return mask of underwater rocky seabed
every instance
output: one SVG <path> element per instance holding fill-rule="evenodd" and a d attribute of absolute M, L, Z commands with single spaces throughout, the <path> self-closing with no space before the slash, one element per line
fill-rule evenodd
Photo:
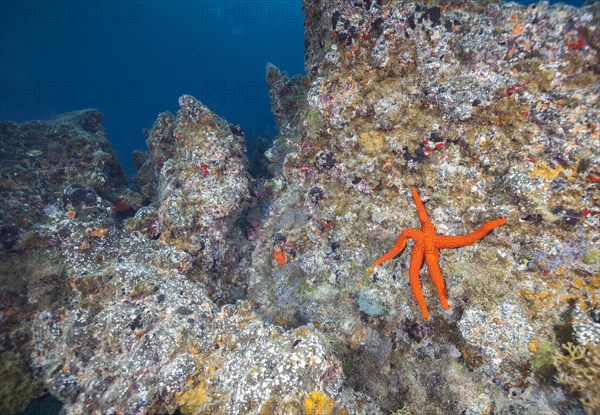
<path fill-rule="evenodd" d="M 0 122 L 1 189 L 0 266 L 0 412 L 13 414 L 46 391 L 62 401 L 64 414 L 406 414 L 600 414 L 600 375 L 599 234 L 599 4 L 579 8 L 543 3 L 528 7 L 494 2 L 429 2 L 306 0 L 306 77 L 290 77 L 270 64 L 266 70 L 280 136 L 265 155 L 271 177 L 253 180 L 248 173 L 243 132 L 214 114 L 191 96 L 181 96 L 177 116 L 163 112 L 146 132 L 148 151 L 133 154 L 139 171 L 130 190 L 101 125 L 102 114 L 92 109 L 21 124 Z M 371 263 L 392 247 L 401 231 L 420 226 L 410 188 L 417 188 L 439 233 L 462 236 L 490 220 L 505 217 L 508 222 L 471 246 L 441 251 L 440 262 L 452 311 L 442 311 L 426 266 L 420 274 L 431 319 L 424 321 L 408 284 L 409 249 L 371 271 Z"/>

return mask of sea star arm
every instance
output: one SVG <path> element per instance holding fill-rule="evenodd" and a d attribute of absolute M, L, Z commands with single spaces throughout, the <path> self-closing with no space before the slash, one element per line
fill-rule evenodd
<path fill-rule="evenodd" d="M 456 236 L 436 235 L 434 239 L 436 248 L 455 248 L 469 245 L 477 241 L 482 238 L 493 229 L 506 223 L 505 217 L 497 220 L 491 221 L 486 223 L 474 231 L 466 235 Z"/>
<path fill-rule="evenodd" d="M 446 293 L 446 286 L 441 271 L 439 264 L 439 255 L 436 249 L 431 252 L 425 252 L 425 261 L 427 265 L 430 274 L 435 287 L 438 293 L 438 295 L 441 304 L 444 309 L 449 310 L 450 308 L 448 304 Z"/>
<path fill-rule="evenodd" d="M 428 311 L 423 293 L 421 287 L 419 272 L 422 266 L 424 257 L 424 246 L 420 243 L 416 243 L 412 251 L 411 260 L 409 270 L 409 280 L 412 293 L 420 307 L 424 320 L 428 320 Z"/>
<path fill-rule="evenodd" d="M 386 261 L 391 259 L 398 255 L 405 247 L 408 239 L 411 238 L 414 240 L 417 238 L 420 232 L 418 229 L 409 229 L 402 232 L 398 238 L 396 243 L 392 249 L 374 262 L 373 261 L 373 266 L 377 266 L 381 264 Z"/>
<path fill-rule="evenodd" d="M 424 230 L 431 227 L 433 231 L 433 225 L 423 204 L 420 198 L 416 189 L 414 188 L 411 189 L 414 201 L 416 206 L 419 219 Z"/>

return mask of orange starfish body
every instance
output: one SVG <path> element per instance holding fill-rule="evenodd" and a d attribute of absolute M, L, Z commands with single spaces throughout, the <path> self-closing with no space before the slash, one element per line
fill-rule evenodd
<path fill-rule="evenodd" d="M 412 191 L 421 225 L 421 229 L 409 229 L 402 232 L 393 248 L 373 263 L 374 267 L 397 256 L 405 247 L 408 239 L 413 239 L 414 243 L 409 270 L 409 279 L 412 292 L 420 307 L 424 319 L 429 320 L 428 311 L 421 287 L 419 272 L 424 262 L 426 263 L 443 308 L 449 311 L 450 307 L 447 300 L 445 283 L 439 265 L 439 248 L 456 248 L 469 245 L 484 237 L 490 231 L 506 222 L 505 218 L 494 220 L 486 223 L 474 231 L 465 235 L 455 236 L 438 235 L 416 190 L 413 187 Z"/>

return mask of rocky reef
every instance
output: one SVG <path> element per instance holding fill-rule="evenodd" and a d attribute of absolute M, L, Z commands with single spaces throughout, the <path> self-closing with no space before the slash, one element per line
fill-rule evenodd
<path fill-rule="evenodd" d="M 254 312 L 245 300 L 219 307 L 210 297 L 223 301 L 222 293 L 241 289 L 233 283 L 232 258 L 244 252 L 242 245 L 235 254 L 228 253 L 237 237 L 233 227 L 249 198 L 243 137 L 238 128 L 225 122 L 189 96 L 182 96 L 177 117 L 162 113 L 148 135 L 151 153 L 135 155 L 143 163 L 136 181 L 143 194 L 125 188 L 121 169 L 107 169 L 118 165 L 99 123 L 92 133 L 81 128 L 82 119 L 102 119 L 96 110 L 67 114 L 48 122 L 1 124 L 3 151 L 9 161 L 3 167 L 3 217 L 2 290 L 2 413 L 14 413 L 45 389 L 64 403 L 65 414 L 117 414 L 210 413 L 245 414 L 297 413 L 326 410 L 333 413 L 378 412 L 377 406 L 367 397 L 344 386 L 342 365 L 315 328 L 281 329 Z M 78 169 L 62 166 L 63 175 L 47 186 L 48 177 L 60 167 L 48 161 L 49 148 L 74 144 L 69 150 L 86 161 L 102 150 L 103 163 L 79 164 L 77 158 L 57 160 L 64 163 L 78 163 Z M 17 206 L 30 206 L 37 216 L 27 212 L 27 226 L 17 222 Z M 36 137 L 35 148 L 30 148 L 23 132 Z M 59 137 L 50 132 L 58 128 L 68 132 Z M 32 168 L 31 157 L 38 161 Z"/>
<path fill-rule="evenodd" d="M 594 414 L 600 412 L 597 388 L 600 370 L 599 134 L 600 12 L 597 3 L 578 8 L 542 2 L 525 7 L 513 3 L 304 0 L 306 77 L 291 77 L 269 63 L 265 74 L 280 135 L 265 154 L 271 178 L 250 178 L 242 129 L 221 119 L 193 97 L 182 95 L 178 114 L 162 113 L 146 133 L 148 151 L 133 154 L 139 171 L 130 190 L 103 131 L 99 111 L 87 110 L 23 124 L 0 122 L 0 153 L 2 157 L 0 245 L 2 413 L 15 413 L 45 390 L 62 401 L 64 414 L 296 414 Z M 411 190 L 416 187 L 439 234 L 465 235 L 491 219 L 506 218 L 507 222 L 473 245 L 440 251 L 439 261 L 451 310 L 443 310 L 426 266 L 419 274 L 430 317 L 425 321 L 409 285 L 410 246 L 393 259 L 373 268 L 373 262 L 391 248 L 402 231 L 420 226 Z"/>

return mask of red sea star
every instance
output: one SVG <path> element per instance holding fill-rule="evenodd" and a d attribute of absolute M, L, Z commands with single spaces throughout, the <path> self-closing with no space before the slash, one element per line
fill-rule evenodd
<path fill-rule="evenodd" d="M 503 218 L 488 222 L 469 234 L 458 236 L 452 236 L 438 235 L 416 190 L 413 187 L 412 191 L 421 225 L 421 229 L 409 229 L 402 232 L 393 248 L 373 263 L 373 266 L 377 266 L 399 254 L 405 248 L 408 238 L 413 239 L 415 243 L 413 248 L 409 270 L 409 279 L 412 292 L 420 307 L 424 319 L 428 320 L 428 311 L 421 288 L 419 273 L 424 261 L 427 265 L 430 275 L 437 290 L 441 305 L 446 310 L 450 309 L 447 300 L 445 283 L 439 265 L 439 249 L 446 248 L 456 248 L 469 245 L 482 238 L 493 229 L 504 224 L 507 220 Z"/>

